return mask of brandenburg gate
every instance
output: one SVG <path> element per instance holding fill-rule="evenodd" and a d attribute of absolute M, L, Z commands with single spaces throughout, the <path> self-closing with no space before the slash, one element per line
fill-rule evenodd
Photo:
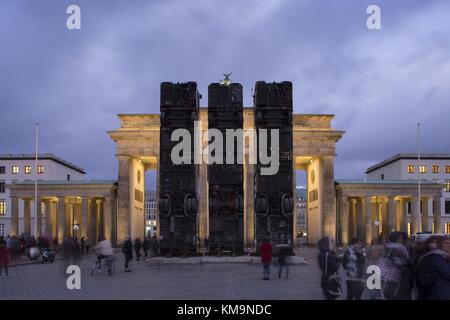
<path fill-rule="evenodd" d="M 292 193 L 295 194 L 295 170 L 306 170 L 308 195 L 308 243 L 315 243 L 324 235 L 336 238 L 336 195 L 334 181 L 334 162 L 336 155 L 336 142 L 340 140 L 344 132 L 332 128 L 331 122 L 335 115 L 328 114 L 293 114 L 292 119 L 293 141 L 292 155 L 293 178 Z M 161 120 L 159 114 L 118 114 L 122 127 L 107 133 L 116 144 L 116 156 L 118 160 L 117 223 L 117 242 L 121 243 L 127 235 L 133 238 L 144 236 L 144 205 L 145 183 L 144 175 L 146 170 L 156 170 L 157 178 L 157 198 L 160 191 L 160 140 Z M 248 142 L 246 139 L 243 169 L 243 235 L 244 247 L 254 247 L 255 241 L 255 165 L 249 163 Z M 209 238 L 210 229 L 208 164 L 198 164 L 196 170 L 196 181 L 198 208 L 196 219 L 196 235 L 199 242 Z M 255 108 L 243 108 L 243 130 L 255 129 Z M 203 134 L 208 128 L 208 109 L 200 107 L 198 119 L 202 124 L 200 129 Z M 292 240 L 296 240 L 295 217 L 294 211 Z M 207 141 L 203 141 L 203 147 L 207 147 Z M 157 199 L 157 212 L 159 212 Z"/>

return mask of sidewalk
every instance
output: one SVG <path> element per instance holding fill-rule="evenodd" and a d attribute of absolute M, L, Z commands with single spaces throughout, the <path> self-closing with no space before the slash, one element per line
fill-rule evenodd
<path fill-rule="evenodd" d="M 163 265 L 192 265 L 215 264 L 261 264 L 260 257 L 256 256 L 244 256 L 228 257 L 204 256 L 202 257 L 173 257 L 169 258 L 163 257 L 157 257 L 149 258 L 148 265 L 154 265 L 158 266 Z M 307 263 L 303 257 L 296 256 L 292 256 L 287 258 L 290 265 L 304 265 Z M 273 263 L 275 266 L 278 262 L 278 260 L 274 256 Z"/>

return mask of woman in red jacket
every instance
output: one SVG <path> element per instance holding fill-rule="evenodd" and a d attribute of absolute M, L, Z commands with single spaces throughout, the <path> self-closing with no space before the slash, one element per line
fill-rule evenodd
<path fill-rule="evenodd" d="M 272 259 L 272 246 L 268 239 L 266 238 L 261 245 L 261 261 L 263 265 L 263 280 L 269 280 L 270 276 L 270 266 Z"/>

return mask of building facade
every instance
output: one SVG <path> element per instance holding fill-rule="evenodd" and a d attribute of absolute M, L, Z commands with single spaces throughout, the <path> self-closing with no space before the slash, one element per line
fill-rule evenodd
<path fill-rule="evenodd" d="M 35 208 L 34 200 L 30 200 L 30 211 L 33 213 L 31 217 L 20 215 L 18 218 L 17 230 L 11 230 L 11 209 L 14 205 L 10 197 L 10 191 L 7 185 L 21 181 L 34 181 L 37 173 L 37 177 L 38 181 L 42 181 L 59 180 L 63 181 L 80 180 L 84 179 L 85 173 L 83 169 L 52 154 L 39 154 L 37 169 L 35 161 L 35 154 L 0 154 L 0 235 L 28 233 L 35 229 L 35 220 L 34 216 Z M 23 203 L 19 203 L 20 209 L 24 213 Z"/>
<path fill-rule="evenodd" d="M 443 226 L 442 227 L 442 232 L 450 233 L 450 154 L 430 153 L 421 154 L 419 164 L 418 153 L 400 153 L 369 168 L 366 171 L 368 179 L 414 180 L 417 182 L 420 174 L 421 181 L 432 181 L 444 185 L 440 206 Z M 407 209 L 407 214 L 411 215 L 414 207 L 421 208 L 421 212 L 427 210 L 431 212 L 431 204 L 422 201 L 420 206 L 408 200 Z M 417 230 L 412 231 L 423 231 L 419 223 Z"/>
<path fill-rule="evenodd" d="M 442 215 L 441 204 L 443 184 L 430 181 L 423 181 L 421 194 L 420 198 L 423 204 L 423 209 L 421 213 L 417 210 L 418 198 L 417 180 L 396 180 L 362 179 L 360 180 L 336 180 L 337 210 L 337 241 L 342 244 L 347 244 L 352 238 L 356 237 L 362 240 L 367 244 L 371 244 L 380 236 L 386 239 L 390 232 L 397 231 L 406 232 L 411 235 L 416 234 L 417 230 L 439 233 L 443 233 L 445 223 Z M 408 202 L 412 203 L 412 213 L 408 216 Z"/>
<path fill-rule="evenodd" d="M 153 237 L 157 234 L 157 227 L 158 219 L 157 221 L 156 200 L 156 190 L 149 190 L 145 192 L 145 235 Z"/>
<path fill-rule="evenodd" d="M 301 186 L 297 186 L 296 189 L 296 215 L 295 215 L 297 230 L 297 237 L 306 237 L 307 235 L 307 191 L 305 187 Z"/>
<path fill-rule="evenodd" d="M 91 245 L 95 244 L 100 238 L 105 238 L 116 244 L 117 217 L 116 213 L 117 181 L 100 181 L 78 180 L 62 181 L 38 181 L 38 215 L 36 220 L 36 229 L 31 229 L 31 218 L 34 214 L 31 209 L 31 203 L 34 199 L 34 181 L 15 182 L 7 185 L 10 190 L 11 206 L 11 225 L 10 234 L 18 237 L 21 233 L 19 229 L 19 217 L 23 217 L 24 228 L 23 232 L 38 237 L 44 237 L 55 239 L 60 243 L 67 237 L 86 238 L 90 240 Z"/>

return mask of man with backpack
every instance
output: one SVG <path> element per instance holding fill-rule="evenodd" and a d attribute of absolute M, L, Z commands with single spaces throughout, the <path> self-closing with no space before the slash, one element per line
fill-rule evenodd
<path fill-rule="evenodd" d="M 416 267 L 415 278 L 418 291 L 418 296 L 419 300 L 450 300 L 450 238 L 437 237 L 431 237 L 426 243 L 426 247 L 430 250 L 421 256 L 418 261 Z"/>

